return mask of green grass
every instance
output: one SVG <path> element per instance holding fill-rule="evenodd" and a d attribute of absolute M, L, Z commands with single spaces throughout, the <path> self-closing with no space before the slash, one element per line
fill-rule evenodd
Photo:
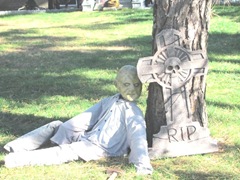
<path fill-rule="evenodd" d="M 5 153 L 2 147 L 7 142 L 31 130 L 56 119 L 64 121 L 83 111 L 103 98 L 117 92 L 113 84 L 114 77 L 118 69 L 125 64 L 136 65 L 138 58 L 151 55 L 152 10 L 122 10 L 107 12 L 84 12 L 46 13 L 26 15 L 0 16 L 0 127 L 0 160 L 3 160 Z M 207 92 L 206 96 L 209 121 L 209 128 L 213 137 L 219 141 L 221 149 L 219 153 L 171 158 L 152 161 L 155 170 L 152 176 L 142 177 L 136 175 L 134 167 L 128 164 L 125 158 L 107 159 L 96 162 L 74 162 L 57 166 L 29 167 L 10 169 L 0 166 L 0 179 L 35 179 L 106 179 L 105 169 L 109 167 L 115 167 L 125 171 L 118 179 L 218 179 L 240 179 L 239 171 L 240 167 L 240 120 L 240 94 L 240 47 L 240 6 L 216 6 L 211 21 L 208 44 L 209 70 L 207 81 Z M 146 85 L 143 94 L 138 103 L 144 112 L 146 105 Z"/>

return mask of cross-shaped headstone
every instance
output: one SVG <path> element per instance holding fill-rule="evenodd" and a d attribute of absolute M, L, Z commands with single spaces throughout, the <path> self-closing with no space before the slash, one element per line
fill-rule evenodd
<path fill-rule="evenodd" d="M 182 47 L 182 41 L 180 32 L 173 29 L 168 29 L 161 31 L 156 37 L 157 51 L 153 56 L 140 58 L 137 65 L 138 75 L 142 83 L 147 83 L 156 82 L 163 87 L 165 111 L 166 114 L 167 126 L 161 126 L 159 133 L 153 135 L 153 148 L 150 152 L 150 157 L 153 158 L 178 156 L 182 155 L 199 154 L 218 151 L 217 144 L 210 137 L 208 127 L 202 127 L 199 122 L 194 121 L 193 116 L 190 109 L 189 88 L 188 82 L 195 76 L 206 76 L 207 72 L 207 64 L 208 64 L 206 52 L 198 50 L 199 51 L 191 51 Z M 205 87 L 201 87 L 204 92 Z"/>

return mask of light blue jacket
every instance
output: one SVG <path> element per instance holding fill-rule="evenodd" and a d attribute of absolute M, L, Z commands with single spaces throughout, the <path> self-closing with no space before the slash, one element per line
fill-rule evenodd
<path fill-rule="evenodd" d="M 148 151 L 146 137 L 146 124 L 142 112 L 136 104 L 135 102 L 130 102 L 120 98 L 120 93 L 104 99 L 87 110 L 62 124 L 55 135 L 50 139 L 58 145 L 69 144 L 75 142 L 82 142 L 78 155 L 86 161 L 99 159 L 99 158 L 107 156 L 122 156 L 126 154 L 130 151 L 129 158 L 129 162 L 134 164 L 138 170 L 144 170 L 152 171 L 152 167 L 150 164 L 150 160 L 148 156 Z"/>

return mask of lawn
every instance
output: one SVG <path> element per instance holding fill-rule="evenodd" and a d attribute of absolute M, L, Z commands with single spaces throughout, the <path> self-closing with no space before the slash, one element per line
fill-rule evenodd
<path fill-rule="evenodd" d="M 117 92 L 113 84 L 116 72 L 122 66 L 127 64 L 136 65 L 138 58 L 151 55 L 152 10 L 129 10 L 94 12 L 75 12 L 45 13 L 22 15 L 0 16 L 0 156 L 0 160 L 4 159 L 5 152 L 2 147 L 9 141 L 31 130 L 54 120 L 60 120 L 65 121 L 94 104 L 104 97 L 115 94 Z M 240 6 L 217 6 L 213 9 L 208 42 L 209 72 L 207 78 L 207 86 L 206 97 L 210 131 L 213 138 L 219 141 L 220 153 L 169 158 L 151 161 L 155 170 L 152 176 L 136 176 L 134 166 L 128 164 L 126 158 L 103 159 L 97 162 L 76 162 L 55 166 L 25 167 L 21 168 L 9 169 L 0 164 L 0 179 L 12 180 L 27 179 L 42 180 L 65 179 L 105 179 L 109 176 L 105 172 L 108 167 L 122 169 L 123 173 L 117 178 L 122 179 L 201 179 L 240 179 L 240 120 L 240 18 Z M 145 113 L 146 103 L 146 85 L 144 85 L 143 94 L 137 103 Z"/>

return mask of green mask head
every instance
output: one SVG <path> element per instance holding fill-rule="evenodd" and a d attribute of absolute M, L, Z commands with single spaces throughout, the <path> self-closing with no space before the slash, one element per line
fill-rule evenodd
<path fill-rule="evenodd" d="M 142 89 L 142 84 L 139 79 L 137 74 L 137 70 L 136 67 L 129 65 L 124 65 L 119 71 L 117 75 L 115 80 L 115 84 L 118 90 L 124 99 L 130 101 L 134 101 L 140 97 Z"/>

